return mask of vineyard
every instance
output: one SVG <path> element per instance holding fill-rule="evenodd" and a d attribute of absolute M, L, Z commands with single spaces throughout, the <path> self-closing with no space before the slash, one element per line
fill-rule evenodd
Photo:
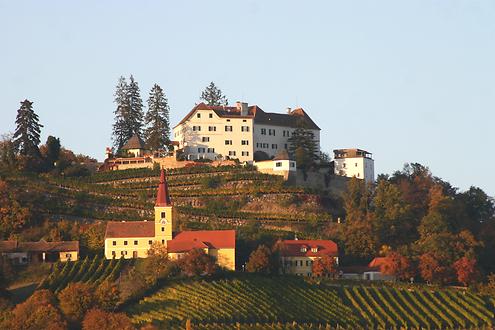
<path fill-rule="evenodd" d="M 52 271 L 38 286 L 39 289 L 48 289 L 56 293 L 60 292 L 62 290 L 70 283 L 80 282 L 97 285 L 104 281 L 104 280 L 115 281 L 118 277 L 122 268 L 127 261 L 122 258 L 117 260 L 118 259 L 106 260 L 104 257 L 96 256 L 91 259 L 87 257 L 85 259 L 72 262 L 58 263 L 54 264 Z"/>
<path fill-rule="evenodd" d="M 186 320 L 190 320 L 194 329 L 237 329 L 240 323 L 242 329 L 334 329 L 338 328 L 355 329 L 470 329 L 491 328 L 495 323 L 493 301 L 469 292 L 416 287 L 412 289 L 387 287 L 342 286 L 338 285 L 308 283 L 303 278 L 285 277 L 274 279 L 255 276 L 238 276 L 237 278 L 212 281 L 190 281 L 176 282 L 165 287 L 128 308 L 127 312 L 137 325 L 154 322 L 164 328 L 183 328 Z"/>

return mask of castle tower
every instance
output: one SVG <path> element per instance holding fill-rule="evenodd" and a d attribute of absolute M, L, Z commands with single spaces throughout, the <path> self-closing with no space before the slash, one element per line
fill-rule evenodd
<path fill-rule="evenodd" d="M 171 240 L 173 231 L 173 208 L 168 191 L 168 187 L 166 179 L 164 169 L 161 170 L 160 180 L 158 188 L 156 201 L 154 209 L 155 211 L 155 240 L 162 243 L 162 244 L 166 244 L 167 240 Z"/>

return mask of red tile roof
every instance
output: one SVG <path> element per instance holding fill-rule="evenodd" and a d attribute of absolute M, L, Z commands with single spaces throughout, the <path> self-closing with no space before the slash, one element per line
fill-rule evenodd
<path fill-rule="evenodd" d="M 164 170 L 162 168 L 161 172 L 156 201 L 155 206 L 163 207 L 166 206 L 172 206 L 168 190 L 168 185 L 166 179 Z"/>
<path fill-rule="evenodd" d="M 58 252 L 75 251 L 79 251 L 79 241 L 68 241 L 46 242 L 45 240 L 41 240 L 37 242 L 28 242 L 6 241 L 0 241 L 0 252 Z"/>
<path fill-rule="evenodd" d="M 297 128 L 302 123 L 306 128 L 311 129 L 320 130 L 320 129 L 302 108 L 294 109 L 289 114 L 279 113 L 272 113 L 266 112 L 256 105 L 250 106 L 248 108 L 248 112 L 247 116 L 241 116 L 240 109 L 234 106 L 210 106 L 203 103 L 199 103 L 174 127 L 176 127 L 184 123 L 194 114 L 196 110 L 213 110 L 219 117 L 226 118 L 254 118 L 255 123 L 268 125 L 290 127 Z"/>
<path fill-rule="evenodd" d="M 383 266 L 387 263 L 388 259 L 388 257 L 375 257 L 368 265 L 369 270 L 376 271 L 381 271 Z"/>
<path fill-rule="evenodd" d="M 303 256 L 308 257 L 320 257 L 326 255 L 334 257 L 338 257 L 338 248 L 336 243 L 330 240 L 285 240 L 281 242 L 281 255 L 285 257 L 299 257 Z M 317 247 L 317 252 L 313 252 L 312 248 Z M 300 250 L 304 247 L 306 247 L 306 251 L 304 252 Z"/>
<path fill-rule="evenodd" d="M 210 231 L 184 231 L 177 234 L 173 240 L 167 242 L 167 250 L 170 252 L 182 252 L 190 250 L 197 247 L 204 248 L 206 247 L 215 249 L 226 248 L 235 248 L 235 230 L 214 230 Z M 175 250 L 176 248 L 181 251 Z"/>
<path fill-rule="evenodd" d="M 105 238 L 120 238 L 145 237 L 155 237 L 155 223 L 152 221 L 130 221 L 128 222 L 108 222 L 106 229 Z"/>

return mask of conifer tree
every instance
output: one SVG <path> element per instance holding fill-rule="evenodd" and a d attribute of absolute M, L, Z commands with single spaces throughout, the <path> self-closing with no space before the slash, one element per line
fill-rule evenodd
<path fill-rule="evenodd" d="M 142 136 L 143 118 L 143 105 L 142 100 L 140 94 L 140 90 L 137 81 L 135 81 L 133 76 L 131 75 L 129 80 L 129 84 L 127 90 L 127 97 L 129 104 L 129 115 L 127 119 L 128 126 L 130 131 L 132 132 L 131 136 L 135 134 Z"/>
<path fill-rule="evenodd" d="M 145 132 L 145 139 L 148 147 L 153 150 L 163 149 L 170 144 L 169 106 L 167 98 L 166 98 L 162 88 L 157 84 L 155 84 L 149 93 L 148 104 L 148 110 L 145 116 L 145 123 L 146 127 Z"/>
<path fill-rule="evenodd" d="M 32 104 L 34 103 L 26 99 L 21 102 L 21 106 L 18 111 L 16 119 L 16 130 L 13 139 L 14 145 L 21 155 L 31 157 L 39 157 L 40 155 L 39 148 L 41 127 L 44 127 L 39 122 L 39 116 L 33 111 Z"/>
<path fill-rule="evenodd" d="M 126 123 L 129 116 L 129 103 L 127 97 L 127 92 L 128 86 L 125 78 L 121 76 L 117 84 L 116 89 L 114 96 L 114 101 L 116 104 L 116 110 L 114 111 L 115 117 L 115 122 L 113 126 L 113 141 L 116 148 L 118 151 L 123 146 L 132 135 L 127 126 Z"/>
<path fill-rule="evenodd" d="M 114 145 L 118 151 L 134 134 L 141 136 L 142 134 L 143 118 L 143 107 L 138 84 L 132 75 L 131 76 L 128 84 L 125 78 L 121 76 L 116 87 L 115 97 L 114 101 L 117 106 L 114 112 L 115 116 L 115 122 L 113 126 L 113 137 Z"/>
<path fill-rule="evenodd" d="M 214 106 L 225 106 L 229 103 L 225 95 L 223 95 L 222 91 L 213 83 L 215 82 L 211 82 L 205 89 L 202 93 L 200 99 L 206 103 L 207 105 Z"/>
<path fill-rule="evenodd" d="M 296 129 L 288 140 L 289 144 L 289 153 L 296 158 L 297 166 L 303 169 L 307 169 L 309 167 L 319 158 L 316 153 L 317 149 L 317 145 L 312 131 L 306 128 L 305 122 L 300 121 Z"/>

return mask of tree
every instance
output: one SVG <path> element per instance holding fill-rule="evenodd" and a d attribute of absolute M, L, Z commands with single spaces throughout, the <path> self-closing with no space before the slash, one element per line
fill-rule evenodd
<path fill-rule="evenodd" d="M 110 330 L 128 330 L 135 329 L 127 315 L 123 313 L 112 313 L 97 309 L 90 309 L 86 314 L 82 323 L 83 330 L 99 330 L 103 329 Z"/>
<path fill-rule="evenodd" d="M 0 142 L 0 161 L 2 165 L 8 168 L 14 168 L 16 164 L 16 151 L 15 146 L 12 139 L 12 135 L 8 134 L 4 134 L 6 135 L 2 135 Z"/>
<path fill-rule="evenodd" d="M 70 321 L 75 322 L 80 322 L 83 318 L 86 312 L 94 306 L 95 302 L 94 291 L 93 287 L 87 284 L 78 282 L 76 283 L 71 283 L 57 295 L 60 302 L 60 308 L 64 314 Z"/>
<path fill-rule="evenodd" d="M 105 233 L 106 227 L 105 223 L 101 222 L 102 223 L 95 223 L 90 225 L 83 233 L 81 238 L 82 244 L 90 253 L 95 254 L 99 253 L 103 250 Z"/>
<path fill-rule="evenodd" d="M 213 83 L 215 82 L 211 82 L 205 89 L 202 93 L 200 99 L 210 106 L 227 106 L 228 102 L 227 98 L 223 94 L 221 90 Z"/>
<path fill-rule="evenodd" d="M 252 252 L 246 265 L 246 269 L 248 272 L 265 273 L 270 273 L 271 267 L 271 250 L 266 246 L 262 244 L 258 246 L 256 250 Z"/>
<path fill-rule="evenodd" d="M 169 109 L 168 101 L 162 89 L 159 85 L 155 84 L 151 90 L 149 96 L 147 103 L 148 103 L 148 110 L 145 116 L 145 123 L 146 127 L 144 136 L 148 147 L 153 150 L 163 149 L 170 144 L 170 132 Z"/>
<path fill-rule="evenodd" d="M 391 275 L 395 276 L 395 277 L 400 280 L 406 281 L 415 276 L 414 270 L 412 264 L 408 258 L 404 256 L 397 252 L 391 251 L 385 259 L 385 262 L 381 268 L 381 272 L 382 272 L 386 275 Z"/>
<path fill-rule="evenodd" d="M 445 284 L 451 282 L 453 278 L 453 272 L 452 268 L 447 265 L 442 263 L 439 257 L 432 253 L 425 253 L 419 257 L 419 270 L 422 278 L 429 282 L 440 284 Z"/>
<path fill-rule="evenodd" d="M 313 260 L 312 268 L 312 272 L 313 276 L 319 277 L 324 276 L 330 276 L 334 277 L 337 273 L 337 266 L 335 260 L 335 258 L 325 255 L 321 256 L 323 257 L 319 257 Z"/>
<path fill-rule="evenodd" d="M 475 259 L 470 259 L 466 257 L 462 257 L 462 258 L 456 261 L 453 265 L 457 276 L 457 280 L 465 286 L 467 286 L 475 282 L 477 278 L 479 273 L 477 268 Z"/>
<path fill-rule="evenodd" d="M 0 239 L 6 239 L 13 233 L 18 231 L 28 224 L 30 219 L 30 213 L 28 208 L 23 207 L 19 204 L 17 196 L 14 193 L 11 187 L 4 181 L 0 180 Z"/>
<path fill-rule="evenodd" d="M 347 183 L 347 189 L 343 196 L 344 208 L 346 215 L 346 222 L 359 221 L 363 221 L 368 219 L 369 207 L 371 195 L 369 190 L 364 181 L 354 177 Z"/>
<path fill-rule="evenodd" d="M 113 283 L 107 280 L 105 280 L 99 285 L 95 291 L 95 301 L 97 306 L 101 309 L 107 311 L 111 311 L 115 310 L 120 300 L 120 293 L 117 286 Z"/>
<path fill-rule="evenodd" d="M 40 143 L 40 133 L 43 126 L 39 122 L 39 117 L 34 111 L 32 107 L 33 102 L 32 102 L 27 99 L 21 102 L 21 106 L 18 111 L 16 119 L 16 128 L 13 139 L 14 145 L 21 155 L 25 156 L 36 157 L 40 157 L 38 146 Z"/>
<path fill-rule="evenodd" d="M 314 136 L 314 134 L 311 130 L 307 129 L 307 125 L 305 121 L 299 120 L 296 128 L 288 140 L 289 144 L 289 152 L 295 159 L 298 167 L 306 171 L 311 166 L 319 159 L 319 155 L 317 153 L 317 145 Z"/>
<path fill-rule="evenodd" d="M 203 249 L 195 248 L 185 254 L 178 262 L 179 267 L 184 274 L 188 276 L 211 275 L 216 271 L 216 267 L 215 260 L 211 256 L 207 255 Z"/>
<path fill-rule="evenodd" d="M 45 161 L 47 165 L 47 168 L 52 169 L 55 167 L 55 162 L 59 160 L 61 149 L 60 139 L 52 136 L 47 137 L 46 145 L 44 147 L 44 151 Z"/>
<path fill-rule="evenodd" d="M 113 127 L 113 142 L 117 150 L 120 150 L 125 143 L 135 134 L 141 136 L 143 123 L 143 107 L 138 84 L 131 74 L 129 84 L 123 76 L 121 76 L 116 87 L 116 91 L 114 95 L 114 101 L 117 107 L 114 112 L 115 116 L 115 121 Z"/>
<path fill-rule="evenodd" d="M 50 329 L 59 330 L 67 329 L 67 325 L 62 315 L 56 306 L 56 297 L 48 290 L 38 290 L 24 302 L 15 307 L 9 320 L 7 323 L 10 330 L 24 330 L 28 329 L 32 330 L 43 329 Z"/>

